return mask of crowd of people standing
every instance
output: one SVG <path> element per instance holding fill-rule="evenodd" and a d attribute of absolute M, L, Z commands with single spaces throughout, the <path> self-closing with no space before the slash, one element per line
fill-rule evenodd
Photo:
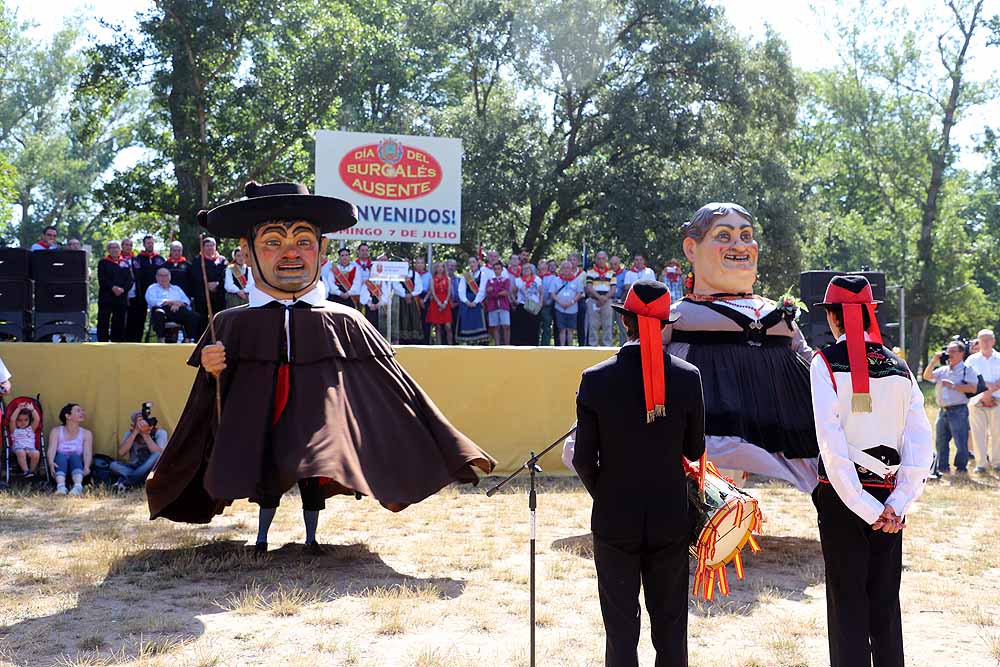
<path fill-rule="evenodd" d="M 402 282 L 387 283 L 370 279 L 373 261 L 368 243 L 360 243 L 354 256 L 349 248 L 342 247 L 322 266 L 322 282 L 329 299 L 360 309 L 381 332 L 390 331 L 393 344 L 617 346 L 625 340 L 625 331 L 610 305 L 622 302 L 631 284 L 640 279 L 659 279 L 667 285 L 675 301 L 683 297 L 685 280 L 679 260 L 669 259 L 656 274 L 643 253 L 635 254 L 627 265 L 617 256 L 598 250 L 587 267 L 578 252 L 561 259 L 543 259 L 534 264 L 526 247 L 504 259 L 495 249 L 469 257 L 463 268 L 453 259 L 434 263 L 430 268 L 423 256 L 411 259 L 409 276 Z M 98 293 L 97 340 L 115 342 L 142 342 L 150 331 L 160 343 L 166 339 L 168 328 L 183 330 L 185 340 L 197 339 L 207 324 L 209 313 L 248 303 L 248 289 L 255 280 L 238 247 L 228 259 L 218 252 L 216 239 L 204 237 L 199 253 L 189 260 L 180 241 L 172 241 L 165 256 L 156 252 L 154 236 L 143 237 L 141 251 L 134 251 L 132 238 L 109 242 L 97 265 Z M 33 250 L 59 249 L 54 229 L 49 229 Z M 78 240 L 67 243 L 67 249 L 81 249 Z"/>
<path fill-rule="evenodd" d="M 590 265 L 585 267 L 579 253 L 570 253 L 564 260 L 546 259 L 533 263 L 527 248 L 504 259 L 495 250 L 485 252 L 483 257 L 470 256 L 461 271 L 455 259 L 434 263 L 429 269 L 423 256 L 411 260 L 409 276 L 401 283 L 391 283 L 391 288 L 371 280 L 373 261 L 368 244 L 360 243 L 354 260 L 348 248 L 340 248 L 336 262 L 324 264 L 322 276 L 330 299 L 359 308 L 374 325 L 386 332 L 390 309 L 392 343 L 411 344 L 549 346 L 608 346 L 622 344 L 625 333 L 610 304 L 622 301 L 632 283 L 641 279 L 659 279 L 669 286 L 673 299 L 683 297 L 685 280 L 678 259 L 667 261 L 658 277 L 642 253 L 635 254 L 629 267 L 624 266 L 620 258 L 599 250 Z M 393 308 L 386 308 L 392 299 Z"/>

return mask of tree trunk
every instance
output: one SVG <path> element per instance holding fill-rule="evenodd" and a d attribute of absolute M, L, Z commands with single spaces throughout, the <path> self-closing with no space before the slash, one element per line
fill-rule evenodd
<path fill-rule="evenodd" d="M 171 88 L 168 97 L 168 105 L 174 141 L 174 153 L 172 158 L 177 186 L 177 200 L 176 211 L 179 223 L 179 239 L 184 245 L 186 254 L 192 256 L 198 251 L 198 238 L 197 213 L 202 207 L 202 186 L 199 154 L 201 148 L 199 144 L 200 130 L 198 118 L 198 111 L 201 104 L 193 72 L 183 45 L 178 39 L 172 52 Z"/>
<path fill-rule="evenodd" d="M 942 190 L 944 173 L 949 164 L 950 144 L 950 135 L 953 128 L 962 90 L 964 64 L 982 6 L 982 0 L 978 0 L 967 28 L 953 3 L 949 3 L 963 36 L 964 41 L 952 64 L 946 63 L 945 50 L 939 37 L 939 46 L 942 62 L 948 69 L 951 86 L 949 96 L 944 108 L 940 144 L 931 156 L 932 173 L 922 214 L 920 238 L 917 245 L 920 276 L 913 289 L 913 338 L 910 344 L 911 352 L 907 356 L 912 368 L 917 368 L 912 362 L 927 358 L 927 336 L 928 322 L 934 311 L 934 295 L 936 291 L 936 267 L 933 261 L 933 233 L 940 209 L 939 198 Z"/>

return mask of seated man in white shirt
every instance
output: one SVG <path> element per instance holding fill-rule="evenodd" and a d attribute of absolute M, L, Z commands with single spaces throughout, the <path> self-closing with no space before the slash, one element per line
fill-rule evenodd
<path fill-rule="evenodd" d="M 161 267 L 155 274 L 156 281 L 146 289 L 145 299 L 151 310 L 151 323 L 157 337 L 157 341 L 161 343 L 165 341 L 165 328 L 167 322 L 175 322 L 182 325 L 186 339 L 192 340 L 196 338 L 198 315 L 191 310 L 191 302 L 186 293 L 180 288 L 171 284 L 171 274 L 167 268 Z"/>

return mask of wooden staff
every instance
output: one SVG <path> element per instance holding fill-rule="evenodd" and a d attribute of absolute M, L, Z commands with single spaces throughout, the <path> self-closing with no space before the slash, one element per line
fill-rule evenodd
<path fill-rule="evenodd" d="M 206 266 L 203 250 L 204 234 L 200 234 L 200 251 L 199 255 L 201 263 L 202 273 L 202 279 L 206 302 L 207 313 L 209 321 L 210 336 L 213 345 L 217 343 L 212 305 L 208 285 Z M 221 374 L 216 378 L 215 389 L 215 398 L 217 418 L 217 423 L 221 424 Z"/>

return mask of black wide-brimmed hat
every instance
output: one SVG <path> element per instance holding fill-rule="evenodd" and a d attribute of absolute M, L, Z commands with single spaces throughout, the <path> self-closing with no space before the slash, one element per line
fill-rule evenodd
<path fill-rule="evenodd" d="M 310 194 L 306 185 L 292 182 L 279 182 L 262 184 L 252 181 L 245 185 L 245 199 L 222 205 L 208 211 L 200 211 L 197 216 L 199 224 L 207 229 L 214 236 L 225 238 L 249 237 L 254 227 L 263 222 L 275 220 L 281 221 L 304 220 L 318 226 L 320 234 L 334 233 L 351 227 L 357 223 L 357 211 L 353 204 L 337 198 Z"/>
<path fill-rule="evenodd" d="M 656 319 L 668 324 L 677 321 L 680 317 L 679 313 L 670 311 L 671 301 L 669 290 L 664 283 L 649 279 L 636 280 L 632 285 L 622 305 L 612 303 L 612 308 L 621 313 L 627 313 Z"/>

